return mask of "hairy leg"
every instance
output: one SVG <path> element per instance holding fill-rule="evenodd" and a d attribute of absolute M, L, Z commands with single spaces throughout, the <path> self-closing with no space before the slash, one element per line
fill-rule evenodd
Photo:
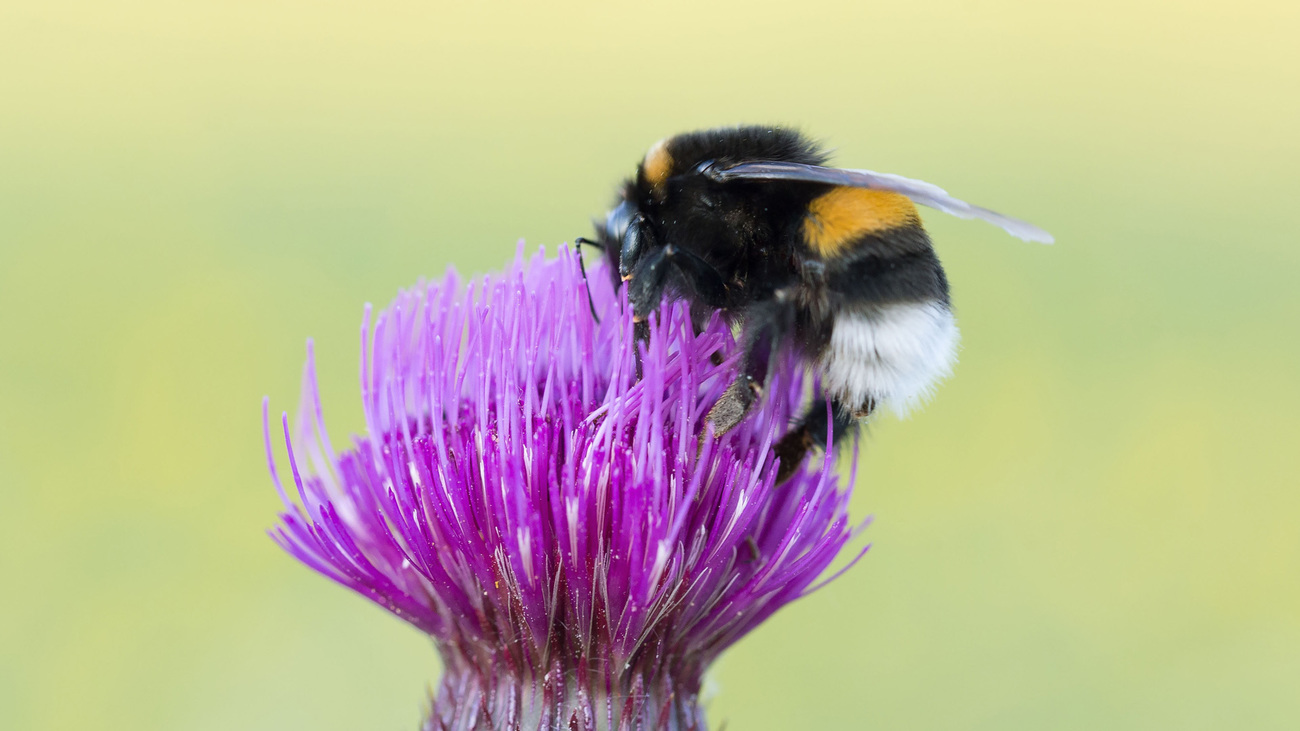
<path fill-rule="evenodd" d="M 635 318 L 643 319 L 658 306 L 669 281 L 670 270 L 679 274 L 678 285 L 686 299 L 714 309 L 723 308 L 727 303 L 727 289 L 719 273 L 699 256 L 673 245 L 651 248 L 638 261 L 629 278 L 629 298 L 633 305 Z"/>
<path fill-rule="evenodd" d="M 825 450 L 828 442 L 833 438 L 836 451 L 849 441 L 847 437 L 855 433 L 860 424 L 874 409 L 875 405 L 870 402 L 857 408 L 850 408 L 834 399 L 816 398 L 801 419 L 775 446 L 774 451 L 781 461 L 778 471 L 777 484 L 783 483 L 799 469 L 807 453 L 815 448 Z"/>
<path fill-rule="evenodd" d="M 756 399 L 760 397 L 767 377 L 770 363 L 776 352 L 784 343 L 794 319 L 793 307 L 783 297 L 753 305 L 742 313 L 744 328 L 740 369 L 737 377 L 710 410 L 706 418 L 713 427 L 716 437 L 725 434 L 741 422 Z"/>

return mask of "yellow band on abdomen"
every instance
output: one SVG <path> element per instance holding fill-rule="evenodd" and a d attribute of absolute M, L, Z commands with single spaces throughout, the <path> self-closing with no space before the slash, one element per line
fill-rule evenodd
<path fill-rule="evenodd" d="M 804 237 L 807 244 L 824 259 L 838 254 L 849 244 L 865 235 L 896 228 L 919 224 L 919 216 L 912 201 L 902 194 L 886 191 L 849 187 L 837 187 L 812 201 L 804 222 Z"/>

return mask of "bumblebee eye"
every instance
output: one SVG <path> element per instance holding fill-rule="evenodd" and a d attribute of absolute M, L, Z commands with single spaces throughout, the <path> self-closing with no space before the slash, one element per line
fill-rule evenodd
<path fill-rule="evenodd" d="M 619 241 L 623 240 L 635 212 L 631 203 L 625 200 L 612 210 L 608 212 L 604 227 L 605 232 L 609 239 Z"/>

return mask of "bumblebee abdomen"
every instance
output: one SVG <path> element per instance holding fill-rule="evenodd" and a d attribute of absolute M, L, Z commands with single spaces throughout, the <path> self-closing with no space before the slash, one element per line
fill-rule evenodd
<path fill-rule="evenodd" d="M 915 205 L 904 195 L 890 191 L 838 186 L 815 198 L 809 203 L 802 225 L 802 236 L 809 249 L 823 259 L 830 259 L 843 255 L 865 240 L 871 238 L 888 238 L 892 232 L 920 229 L 921 223 Z"/>
<path fill-rule="evenodd" d="M 904 414 L 926 397 L 937 382 L 948 375 L 955 361 L 959 336 L 955 321 L 946 303 L 938 299 L 865 305 L 842 309 L 835 315 L 830 336 L 816 361 L 824 390 L 841 402 L 855 408 L 885 404 L 897 413 Z"/>

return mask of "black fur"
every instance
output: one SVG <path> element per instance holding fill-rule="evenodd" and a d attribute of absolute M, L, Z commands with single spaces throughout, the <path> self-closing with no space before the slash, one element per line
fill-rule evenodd
<path fill-rule="evenodd" d="M 779 127 L 751 125 L 719 128 L 680 134 L 667 141 L 674 161 L 673 172 L 679 174 L 693 169 L 702 162 L 711 161 L 722 167 L 729 167 L 744 162 L 765 160 L 823 165 L 829 157 L 816 144 L 794 130 Z"/>

